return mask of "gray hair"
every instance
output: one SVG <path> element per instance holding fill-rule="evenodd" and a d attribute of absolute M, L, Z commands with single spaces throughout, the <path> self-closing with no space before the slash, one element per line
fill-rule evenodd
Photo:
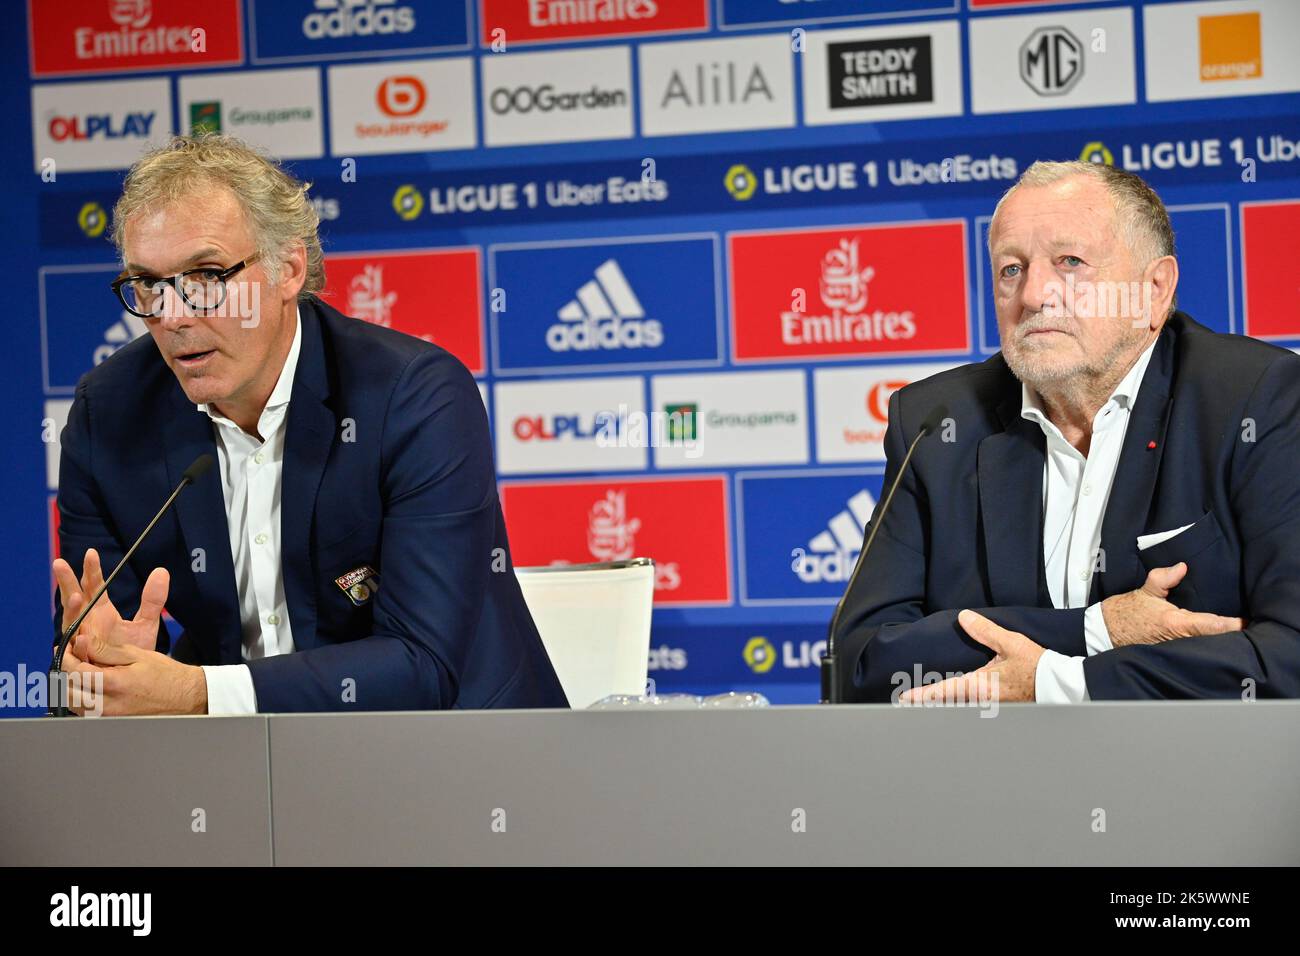
<path fill-rule="evenodd" d="M 121 196 L 114 207 L 112 239 L 124 259 L 124 224 L 142 210 L 162 208 L 191 198 L 215 186 L 224 187 L 234 195 L 247 216 L 270 283 L 276 284 L 289 247 L 300 241 L 306 248 L 306 278 L 299 298 L 319 292 L 324 286 L 323 254 L 318 233 L 319 218 L 307 195 L 310 184 L 297 179 L 269 158 L 234 137 L 210 133 L 174 137 L 169 143 L 146 153 L 128 170 Z"/>
<path fill-rule="evenodd" d="M 1101 182 L 1112 199 L 1117 219 L 1128 246 L 1143 267 L 1156 258 L 1175 255 L 1175 237 L 1166 208 L 1157 194 L 1143 179 L 1133 173 L 1105 164 L 1081 161 L 1036 161 L 1027 168 L 1016 183 L 1003 194 L 994 211 L 994 218 L 1014 191 L 1022 186 L 1038 187 L 1047 186 L 1076 175 L 1088 176 Z"/>

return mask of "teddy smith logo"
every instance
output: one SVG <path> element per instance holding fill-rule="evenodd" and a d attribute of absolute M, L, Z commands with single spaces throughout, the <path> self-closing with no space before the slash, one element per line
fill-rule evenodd
<path fill-rule="evenodd" d="M 875 276 L 874 268 L 860 264 L 858 239 L 841 238 L 822 258 L 819 292 L 825 311 L 821 314 L 807 314 L 799 308 L 802 304 L 796 296 L 792 311 L 781 312 L 781 338 L 785 345 L 836 342 L 856 342 L 909 339 L 916 335 L 916 325 L 912 311 L 867 310 L 870 283 Z"/>

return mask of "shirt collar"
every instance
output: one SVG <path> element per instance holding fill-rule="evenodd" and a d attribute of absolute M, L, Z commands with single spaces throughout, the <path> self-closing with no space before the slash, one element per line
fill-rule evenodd
<path fill-rule="evenodd" d="M 1135 403 L 1142 380 L 1152 357 L 1155 345 L 1159 341 L 1158 337 L 1144 350 L 1111 394 L 1110 399 L 1120 406 L 1131 409 Z M 1022 417 L 1040 424 L 1050 423 L 1040 397 L 1037 392 L 1028 385 L 1022 382 Z"/>
<path fill-rule="evenodd" d="M 290 349 L 275 386 L 263 410 L 263 415 L 268 410 L 282 407 L 289 404 L 301 347 L 302 327 L 300 312 L 295 303 L 295 334 Z M 215 422 L 222 423 L 231 421 L 206 403 L 198 403 L 196 407 L 198 411 L 205 413 Z"/>

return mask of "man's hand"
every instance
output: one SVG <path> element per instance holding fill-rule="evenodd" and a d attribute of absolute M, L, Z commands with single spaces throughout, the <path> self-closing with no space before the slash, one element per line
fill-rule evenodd
<path fill-rule="evenodd" d="M 1169 593 L 1181 582 L 1189 567 L 1182 561 L 1174 566 L 1151 569 L 1142 588 L 1105 599 L 1102 603 L 1102 613 L 1114 647 L 1159 643 L 1184 637 L 1220 634 L 1243 630 L 1247 623 L 1242 619 L 1180 609 L 1167 600 Z"/>
<path fill-rule="evenodd" d="M 1004 628 L 972 610 L 961 610 L 957 619 L 963 630 L 975 640 L 994 651 L 996 656 L 988 664 L 970 673 L 908 690 L 898 698 L 901 703 L 945 702 L 950 703 L 1026 702 L 1035 700 L 1035 683 L 1037 664 L 1045 649 L 1023 634 Z"/>
<path fill-rule="evenodd" d="M 103 637 L 112 643 L 131 646 L 152 651 L 156 647 L 160 618 L 169 590 L 169 574 L 165 568 L 154 568 L 144 585 L 139 609 L 132 620 L 123 620 L 106 591 L 82 625 L 78 635 L 90 634 Z M 88 549 L 83 560 L 83 574 L 79 583 L 69 563 L 61 558 L 54 560 L 53 571 L 60 590 L 63 613 L 60 629 L 65 631 L 85 604 L 79 604 L 77 613 L 69 613 L 75 595 L 88 602 L 104 581 L 100 559 L 95 549 Z"/>
<path fill-rule="evenodd" d="M 163 654 L 129 645 L 110 643 L 103 636 L 82 636 L 78 638 L 78 651 L 85 654 L 86 659 L 80 659 L 71 649 L 64 657 L 63 670 L 81 675 L 81 698 L 72 709 L 82 717 L 87 713 L 105 716 L 207 714 L 207 690 L 206 679 L 201 667 L 183 664 Z"/>

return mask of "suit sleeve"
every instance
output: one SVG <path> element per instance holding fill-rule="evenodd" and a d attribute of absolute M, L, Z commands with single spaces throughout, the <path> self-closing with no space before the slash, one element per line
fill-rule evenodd
<path fill-rule="evenodd" d="M 851 675 L 851 687 L 846 689 L 846 699 L 858 702 L 883 702 L 922 682 L 931 682 L 935 673 L 945 676 L 977 670 L 991 659 L 992 651 L 967 636 L 957 623 L 958 608 L 933 609 L 926 606 L 926 582 L 929 571 L 929 502 L 914 468 L 908 467 L 873 543 L 847 591 L 835 635 L 839 665 Z M 1021 632 L 1043 646 L 1069 656 L 1085 655 L 1084 608 L 986 607 L 973 609 L 1004 627 Z M 868 536 L 879 518 L 886 494 L 918 429 L 919 419 L 908 433 L 903 427 L 902 392 L 895 392 L 889 403 L 889 421 L 885 441 L 887 460 L 882 497 L 867 531 Z M 940 441 L 939 435 L 931 435 L 922 441 Z"/>
<path fill-rule="evenodd" d="M 382 584 L 374 599 L 374 632 L 361 639 L 249 662 L 260 712 L 296 712 L 339 710 L 438 709 L 452 707 L 486 596 L 495 523 L 497 495 L 489 431 L 478 387 L 467 371 L 446 353 L 426 350 L 408 365 L 392 394 L 383 424 L 381 478 L 384 507 L 381 554 Z"/>
<path fill-rule="evenodd" d="M 1300 358 L 1284 355 L 1265 370 L 1246 404 L 1229 471 L 1230 505 L 1241 543 L 1241 574 L 1247 603 L 1240 615 L 1248 622 L 1244 631 L 1176 640 L 1156 645 L 1121 647 L 1090 658 L 1083 666 L 1091 699 L 1300 698 L 1300 412 Z M 1254 442 L 1243 439 L 1253 425 Z"/>
<path fill-rule="evenodd" d="M 133 539 L 125 541 L 109 517 L 109 511 L 94 476 L 91 399 L 84 379 L 78 385 L 67 423 L 60 436 L 60 462 L 57 501 L 59 516 L 59 552 L 80 578 L 86 552 L 92 547 L 98 552 L 104 574 L 108 575 L 120 560 Z M 128 563 L 110 585 L 107 595 L 122 616 L 129 618 L 138 610 L 143 584 L 135 568 Z M 54 592 L 54 610 L 52 624 L 56 644 L 60 640 L 61 598 L 56 585 Z M 160 622 L 156 650 L 166 653 L 170 639 L 165 625 Z"/>

